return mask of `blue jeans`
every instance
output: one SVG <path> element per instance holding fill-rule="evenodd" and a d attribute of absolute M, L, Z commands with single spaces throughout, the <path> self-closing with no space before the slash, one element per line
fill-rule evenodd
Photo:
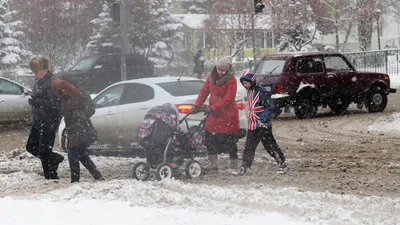
<path fill-rule="evenodd" d="M 79 182 L 80 178 L 80 166 L 79 162 L 81 162 L 84 166 L 91 174 L 94 178 L 96 180 L 104 180 L 104 179 L 100 172 L 97 168 L 93 161 L 91 160 L 89 156 L 86 148 L 82 147 L 76 147 L 68 149 L 68 158 L 70 167 L 71 175 L 71 182 Z"/>

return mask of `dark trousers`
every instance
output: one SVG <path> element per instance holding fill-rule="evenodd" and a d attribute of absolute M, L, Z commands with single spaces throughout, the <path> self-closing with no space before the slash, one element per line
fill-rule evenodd
<path fill-rule="evenodd" d="M 205 147 L 206 145 L 208 155 L 214 155 L 224 153 L 229 153 L 230 159 L 237 159 L 238 157 L 237 139 L 234 134 L 229 134 L 211 133 L 207 131 L 205 133 Z"/>
<path fill-rule="evenodd" d="M 243 166 L 247 167 L 251 167 L 255 155 L 255 151 L 257 147 L 260 142 L 262 143 L 266 151 L 276 160 L 278 164 L 285 163 L 285 157 L 283 153 L 277 144 L 272 132 L 272 128 L 258 128 L 255 130 L 248 130 L 248 132 L 245 144 L 245 148 L 243 152 Z"/>
<path fill-rule="evenodd" d="M 55 139 L 56 132 L 54 128 L 44 127 L 39 128 L 36 126 L 32 126 L 26 146 L 26 150 L 34 156 L 40 159 L 41 161 L 45 179 L 58 179 L 57 169 L 59 164 L 63 161 L 64 157 L 59 154 L 53 152 L 53 148 Z"/>
<path fill-rule="evenodd" d="M 76 148 L 72 148 L 68 149 L 68 158 L 70 167 L 71 175 L 71 182 L 79 182 L 80 178 L 80 166 L 79 162 L 81 162 L 84 166 L 91 174 L 94 178 L 96 180 L 103 180 L 103 177 L 92 160 L 90 158 L 88 154 L 88 150 L 86 148 L 82 147 L 74 147 Z"/>

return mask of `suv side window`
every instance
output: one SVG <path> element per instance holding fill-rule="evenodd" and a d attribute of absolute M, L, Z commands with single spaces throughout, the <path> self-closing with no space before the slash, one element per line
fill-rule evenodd
<path fill-rule="evenodd" d="M 23 92 L 23 88 L 13 83 L 6 80 L 4 80 L 0 79 L 0 94 L 7 95 L 21 95 Z"/>
<path fill-rule="evenodd" d="M 324 71 L 323 66 L 323 62 L 322 58 L 316 57 L 307 57 L 303 58 L 299 58 L 297 59 L 296 70 L 297 74 L 308 74 L 323 73 Z"/>
<path fill-rule="evenodd" d="M 325 56 L 324 59 L 327 72 L 348 71 L 353 69 L 351 69 L 351 68 L 342 57 L 338 56 Z"/>
<path fill-rule="evenodd" d="M 96 64 L 96 66 L 101 66 L 101 70 L 113 70 L 117 69 L 120 65 L 118 65 L 118 60 L 117 62 L 116 58 L 108 56 L 103 56 Z"/>
<path fill-rule="evenodd" d="M 143 84 L 129 84 L 129 85 L 128 89 L 126 93 L 122 104 L 126 104 L 142 102 L 148 101 L 154 99 L 155 96 L 153 88 L 147 85 Z"/>
<path fill-rule="evenodd" d="M 126 86 L 127 85 L 117 85 L 119 86 L 114 86 L 102 93 L 97 97 L 96 98 L 94 102 L 96 107 L 96 108 L 100 108 L 116 106 L 121 104 L 121 99 Z"/>

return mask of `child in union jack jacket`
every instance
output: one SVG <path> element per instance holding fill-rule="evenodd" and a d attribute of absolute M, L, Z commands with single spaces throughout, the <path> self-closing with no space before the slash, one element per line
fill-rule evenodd
<path fill-rule="evenodd" d="M 287 166 L 285 162 L 285 156 L 277 144 L 272 132 L 272 128 L 271 115 L 273 111 L 273 107 L 271 103 L 271 94 L 256 84 L 256 77 L 252 71 L 246 71 L 239 80 L 248 92 L 248 117 L 249 125 L 247 138 L 245 144 L 245 148 L 243 152 L 243 157 L 242 166 L 238 172 L 238 175 L 244 175 L 249 173 L 255 155 L 255 151 L 259 143 L 261 141 L 265 149 L 277 162 L 279 166 L 279 172 L 284 173 L 287 171 Z"/>

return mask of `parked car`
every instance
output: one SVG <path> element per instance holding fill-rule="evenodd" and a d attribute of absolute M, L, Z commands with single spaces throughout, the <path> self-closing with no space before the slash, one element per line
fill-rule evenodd
<path fill-rule="evenodd" d="M 266 56 L 258 63 L 255 71 L 258 83 L 271 91 L 276 102 L 275 112 L 278 116 L 284 107 L 294 107 L 295 114 L 299 118 L 307 118 L 315 116 L 319 106 L 328 107 L 334 112 L 338 114 L 345 112 L 351 103 L 356 103 L 360 109 L 364 104 L 369 112 L 379 112 L 385 110 L 387 103 L 387 94 L 396 92 L 396 90 L 390 88 L 390 80 L 387 74 L 372 72 L 363 72 L 357 71 L 347 59 L 341 53 L 321 52 L 310 52 L 306 53 L 298 53 L 278 54 Z"/>
<path fill-rule="evenodd" d="M 119 82 L 106 88 L 93 98 L 96 107 L 96 111 L 92 118 L 92 122 L 98 133 L 98 138 L 97 145 L 130 146 L 134 145 L 138 143 L 138 138 L 139 126 L 148 110 L 156 106 L 166 103 L 170 103 L 175 106 L 180 119 L 193 109 L 193 105 L 204 82 L 204 81 L 196 78 L 186 77 L 158 77 L 156 78 L 145 78 Z M 238 94 L 236 99 L 240 114 L 240 121 L 242 133 L 247 131 L 247 116 L 245 111 L 244 96 Z M 202 113 L 189 116 L 190 125 L 196 125 L 204 117 Z M 60 143 L 64 143 L 64 133 L 65 123 L 62 121 L 58 132 Z M 185 129 L 185 124 L 182 124 L 180 128 Z"/>
<path fill-rule="evenodd" d="M 31 108 L 28 102 L 32 90 L 14 81 L 1 77 L 0 78 L 0 122 L 12 122 L 25 121 L 27 122 L 31 120 Z"/>
<path fill-rule="evenodd" d="M 121 81 L 121 54 L 103 54 L 101 55 L 94 55 L 82 58 L 67 72 L 56 74 L 56 76 L 60 76 L 64 75 L 68 76 L 72 76 L 76 79 L 82 79 L 86 86 L 91 93 L 97 93 L 106 87 L 117 82 Z M 128 54 L 126 56 L 127 76 L 127 80 L 145 77 L 149 77 L 153 75 L 153 64 L 142 56 L 140 55 Z"/>

